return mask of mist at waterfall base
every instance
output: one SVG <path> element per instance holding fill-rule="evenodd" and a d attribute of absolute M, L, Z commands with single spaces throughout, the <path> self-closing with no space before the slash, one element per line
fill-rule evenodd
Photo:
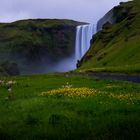
<path fill-rule="evenodd" d="M 66 72 L 70 70 L 72 70 L 76 68 L 75 61 L 75 56 L 73 53 L 71 57 L 63 58 L 62 60 L 55 62 L 51 60 L 47 60 L 49 59 L 45 57 L 46 56 L 42 57 L 42 61 L 44 58 L 44 61 L 38 62 L 37 63 L 35 62 L 29 65 L 29 67 L 26 66 L 26 68 L 27 69 L 23 70 L 23 65 L 20 70 L 21 70 L 21 73 L 19 74 L 23 75 L 38 74 L 43 74 L 57 72 Z"/>
<path fill-rule="evenodd" d="M 64 59 L 58 63 L 56 64 L 55 65 L 55 66 L 50 69 L 50 72 L 65 72 L 76 69 L 76 66 L 75 55 L 72 55 L 71 57 Z"/>

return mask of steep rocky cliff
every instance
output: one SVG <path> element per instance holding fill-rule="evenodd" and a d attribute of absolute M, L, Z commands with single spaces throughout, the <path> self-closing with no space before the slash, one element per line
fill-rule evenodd
<path fill-rule="evenodd" d="M 102 30 L 103 25 L 107 23 L 113 24 L 115 21 L 113 14 L 114 16 L 113 11 L 114 10 L 110 10 L 106 15 L 97 22 L 97 32 L 101 30 Z"/>
<path fill-rule="evenodd" d="M 33 19 L 35 20 L 29 19 L 31 20 L 26 20 L 18 21 L 11 23 L 1 23 L 0 26 L 0 63 L 1 73 L 5 70 L 4 74 L 9 72 L 1 64 L 6 63 L 8 66 L 11 61 L 17 65 L 16 68 L 20 70 L 15 70 L 17 73 L 14 72 L 14 74 L 25 73 L 23 74 L 36 73 L 44 73 L 51 71 L 52 67 L 56 67 L 54 66 L 60 61 L 69 57 L 73 54 L 74 50 L 75 36 L 75 27 L 78 25 L 82 24 L 82 23 L 70 20 L 44 19 Z"/>
<path fill-rule="evenodd" d="M 124 6 L 124 4 L 122 1 L 119 6 L 117 6 L 112 9 L 107 13 L 98 21 L 97 26 L 97 31 L 103 30 L 102 29 L 103 25 L 107 23 L 113 24 L 121 22 L 123 20 L 129 16 L 129 12 L 131 11 L 132 6 Z"/>
<path fill-rule="evenodd" d="M 98 29 L 99 31 L 93 37 L 91 41 L 91 46 L 89 50 L 81 60 L 78 64 L 79 70 L 87 71 L 85 70 L 97 71 L 105 71 L 120 72 L 139 73 L 140 71 L 140 54 L 139 56 L 140 48 L 140 2 L 138 0 L 124 3 L 120 3 L 120 5 L 115 7 L 101 19 L 98 23 Z"/>

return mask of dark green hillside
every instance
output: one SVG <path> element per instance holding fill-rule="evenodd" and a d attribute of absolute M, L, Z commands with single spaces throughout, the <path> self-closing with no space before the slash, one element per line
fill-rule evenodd
<path fill-rule="evenodd" d="M 117 72 L 126 73 L 140 73 L 140 2 L 137 0 L 138 1 L 133 1 L 125 3 L 120 3 L 120 5 L 113 8 L 110 12 L 114 13 L 113 14 L 114 24 L 109 23 L 111 22 L 105 22 L 107 23 L 103 25 L 103 29 L 96 34 L 93 38 L 91 42 L 91 46 L 89 50 L 85 56 L 82 59 L 78 65 L 80 67 L 79 70 L 83 70 L 100 71 Z"/>
<path fill-rule="evenodd" d="M 46 69 L 46 73 L 51 67 L 51 65 L 54 65 L 61 60 L 68 57 L 72 55 L 74 49 L 75 37 L 75 26 L 76 26 L 83 23 L 78 22 L 70 20 L 44 19 L 29 19 L 31 20 L 26 20 L 18 21 L 11 23 L 1 23 L 0 26 L 0 63 L 5 63 L 5 61 L 11 64 L 11 60 L 18 65 L 19 69 L 21 73 L 38 73 L 42 72 L 42 68 L 43 69 Z M 44 68 L 44 66 L 48 67 Z"/>

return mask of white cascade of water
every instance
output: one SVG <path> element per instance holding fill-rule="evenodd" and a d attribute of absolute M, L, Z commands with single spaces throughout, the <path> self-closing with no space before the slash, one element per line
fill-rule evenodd
<path fill-rule="evenodd" d="M 75 52 L 75 57 L 76 61 L 80 60 L 88 50 L 90 46 L 90 40 L 91 40 L 94 33 L 96 32 L 95 27 L 93 24 L 86 24 L 88 25 L 83 25 L 77 26 L 76 31 L 76 37 Z"/>

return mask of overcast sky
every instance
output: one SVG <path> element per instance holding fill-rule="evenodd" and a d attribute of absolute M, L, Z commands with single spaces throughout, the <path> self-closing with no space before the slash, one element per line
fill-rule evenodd
<path fill-rule="evenodd" d="M 99 19 L 109 10 L 114 6 L 119 4 L 119 2 L 124 1 L 128 1 L 126 0 L 0 0 L 0 22 L 9 22 L 22 19 L 35 18 L 53 18 L 66 19 L 70 19 L 87 22 L 94 23 Z"/>

